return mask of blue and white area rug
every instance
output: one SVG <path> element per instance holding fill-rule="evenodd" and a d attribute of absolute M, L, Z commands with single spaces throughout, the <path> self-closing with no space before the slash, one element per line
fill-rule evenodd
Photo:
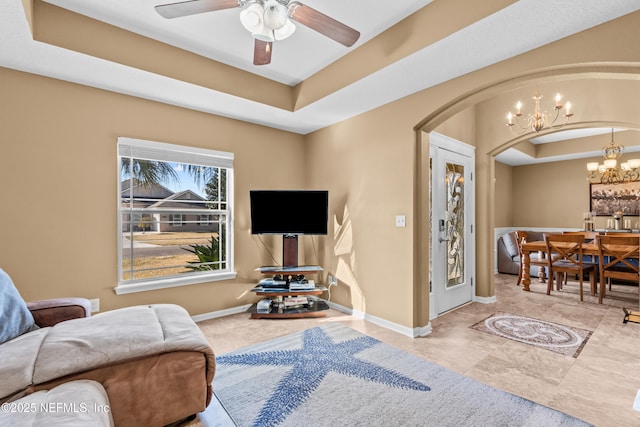
<path fill-rule="evenodd" d="M 502 312 L 498 312 L 475 324 L 471 328 L 509 339 L 541 348 L 572 357 L 577 358 L 592 334 L 592 331 L 568 326 L 546 321 Z"/>
<path fill-rule="evenodd" d="M 217 357 L 217 369 L 213 384 L 214 393 L 230 416 L 238 426 L 466 426 L 588 426 L 589 424 L 563 413 L 491 387 L 405 352 L 337 323 L 330 323 L 225 354 Z"/>

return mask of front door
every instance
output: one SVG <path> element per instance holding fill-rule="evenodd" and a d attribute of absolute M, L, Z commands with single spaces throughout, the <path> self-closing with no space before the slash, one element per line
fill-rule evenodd
<path fill-rule="evenodd" d="M 430 267 L 432 310 L 440 314 L 471 301 L 475 293 L 474 280 L 475 269 L 474 208 L 474 147 L 432 132 L 430 137 L 431 191 L 431 254 Z"/>

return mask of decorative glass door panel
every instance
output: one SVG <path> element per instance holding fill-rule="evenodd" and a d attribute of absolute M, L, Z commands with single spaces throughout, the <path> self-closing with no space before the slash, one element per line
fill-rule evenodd
<path fill-rule="evenodd" d="M 464 265 L 465 264 L 464 257 L 465 241 L 464 230 L 464 165 L 447 162 L 446 167 L 445 185 L 446 191 L 446 226 L 445 230 L 446 234 L 447 252 L 447 287 L 457 286 L 464 283 L 465 274 Z"/>
<path fill-rule="evenodd" d="M 473 197 L 474 193 L 473 178 L 474 161 L 473 148 L 463 143 L 432 133 L 430 152 L 430 214 L 429 219 L 431 232 L 429 270 L 431 296 L 433 300 L 429 309 L 439 314 L 471 301 L 475 290 L 473 285 L 475 240 L 473 235 L 474 205 Z"/>

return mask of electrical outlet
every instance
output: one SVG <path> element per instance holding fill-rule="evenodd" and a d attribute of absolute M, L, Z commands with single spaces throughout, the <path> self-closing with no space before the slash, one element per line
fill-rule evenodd
<path fill-rule="evenodd" d="M 101 311 L 100 310 L 100 302 L 99 298 L 94 298 L 96 299 L 90 299 L 91 311 L 92 313 Z"/>
<path fill-rule="evenodd" d="M 338 281 L 336 276 L 329 274 L 328 277 L 328 282 L 329 286 L 336 286 Z"/>

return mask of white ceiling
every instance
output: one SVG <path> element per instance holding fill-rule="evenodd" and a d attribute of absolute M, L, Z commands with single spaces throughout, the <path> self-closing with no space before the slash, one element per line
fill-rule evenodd
<path fill-rule="evenodd" d="M 298 133 L 306 134 L 414 93 L 541 46 L 640 9 L 640 0 L 522 0 L 435 43 L 309 105 L 295 111 L 288 111 L 207 88 L 32 40 L 21 0 L 3 0 L 0 4 L 0 66 L 42 75 Z M 386 1 L 382 0 L 307 0 L 302 2 L 360 31 L 362 37 L 352 48 L 347 48 L 322 35 L 300 25 L 288 40 L 274 42 L 271 65 L 257 67 L 252 65 L 253 41 L 239 22 L 239 8 L 168 20 L 159 16 L 152 7 L 168 2 L 157 0 L 44 0 L 50 3 L 196 53 L 201 55 L 288 85 L 294 85 L 312 75 L 431 1 L 427 0 Z"/>
<path fill-rule="evenodd" d="M 586 158 L 598 157 L 602 155 L 602 150 L 590 151 L 583 151 L 564 155 L 535 158 L 514 148 L 509 148 L 496 156 L 496 160 L 502 163 L 512 166 L 518 166 L 534 164 L 545 163 Z M 611 134 L 611 128 L 584 128 L 570 130 L 560 131 L 528 140 L 535 145 L 560 142 L 600 135 Z M 624 152 L 627 153 L 640 152 L 640 145 L 631 146 L 625 147 Z M 607 145 L 610 140 L 608 137 L 602 137 L 602 146 Z M 624 131 L 627 129 L 615 128 L 613 132 L 619 132 Z"/>
<path fill-rule="evenodd" d="M 577 129 L 561 131 L 544 135 L 530 139 L 529 141 L 534 144 L 540 144 L 551 143 L 571 139 L 581 138 L 611 133 L 611 128 L 588 128 L 586 129 Z M 614 129 L 615 133 L 622 129 Z"/>
<path fill-rule="evenodd" d="M 410 0 L 398 1 L 376 0 L 353 0 L 347 1 L 325 0 L 307 0 L 301 2 L 359 31 L 362 35 L 353 47 L 348 48 L 298 23 L 294 34 L 285 40 L 274 42 L 271 65 L 255 67 L 252 62 L 254 44 L 252 36 L 240 23 L 240 8 L 229 9 L 170 19 L 163 18 L 154 10 L 154 6 L 180 1 L 176 0 L 44 0 L 47 2 L 128 30 L 268 78 L 292 86 L 299 83 L 336 60 L 432 1 L 430 0 Z M 366 13 L 359 12 L 366 8 Z"/>

